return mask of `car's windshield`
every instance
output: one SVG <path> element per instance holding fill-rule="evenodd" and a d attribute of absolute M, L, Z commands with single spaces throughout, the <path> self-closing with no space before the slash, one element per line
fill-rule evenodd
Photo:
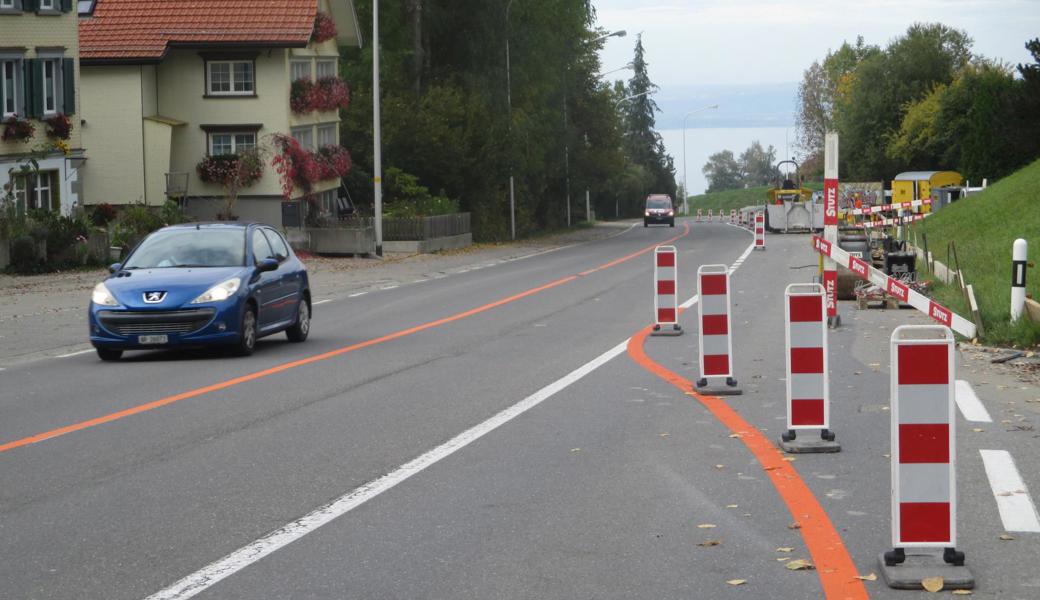
<path fill-rule="evenodd" d="M 132 254 L 122 267 L 126 269 L 196 267 L 224 267 L 245 265 L 245 231 L 238 229 L 214 229 L 176 228 L 159 231 L 149 236 Z"/>
<path fill-rule="evenodd" d="M 646 207 L 654 209 L 666 209 L 671 208 L 671 202 L 669 198 L 663 197 L 652 197 L 647 199 Z"/>

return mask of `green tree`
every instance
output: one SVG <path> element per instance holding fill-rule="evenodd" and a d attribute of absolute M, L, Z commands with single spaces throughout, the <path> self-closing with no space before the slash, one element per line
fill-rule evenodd
<path fill-rule="evenodd" d="M 765 150 L 759 141 L 755 140 L 739 157 L 738 162 L 741 174 L 742 183 L 752 187 L 766 185 L 773 181 L 775 173 L 776 149 L 771 145 Z"/>
<path fill-rule="evenodd" d="M 633 75 L 626 88 L 629 96 L 636 96 L 624 104 L 626 127 L 626 151 L 632 161 L 644 167 L 651 174 L 653 191 L 659 193 L 666 193 L 675 197 L 676 187 L 672 157 L 666 153 L 661 137 L 655 129 L 656 115 L 659 109 L 652 95 L 658 88 L 649 78 L 644 48 L 640 34 L 637 38 L 633 61 Z"/>
<path fill-rule="evenodd" d="M 743 175 L 741 168 L 732 151 L 724 150 L 711 155 L 702 170 L 709 184 L 707 189 L 708 193 L 743 187 Z"/>

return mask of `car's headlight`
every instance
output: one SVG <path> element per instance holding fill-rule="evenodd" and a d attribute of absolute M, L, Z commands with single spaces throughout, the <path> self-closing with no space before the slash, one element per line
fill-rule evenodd
<path fill-rule="evenodd" d="M 97 284 L 93 290 L 92 295 L 92 303 L 102 306 L 119 306 L 119 302 L 114 297 L 103 282 Z"/>
<path fill-rule="evenodd" d="M 238 291 L 241 283 L 241 279 L 236 277 L 223 282 L 211 288 L 191 302 L 191 304 L 196 304 L 225 301 Z"/>

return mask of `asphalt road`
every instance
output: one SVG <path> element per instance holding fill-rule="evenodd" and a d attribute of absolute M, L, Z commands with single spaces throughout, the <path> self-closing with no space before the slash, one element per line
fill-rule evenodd
<path fill-rule="evenodd" d="M 845 312 L 845 326 L 831 334 L 832 420 L 844 452 L 766 466 L 753 440 L 775 437 L 784 426 L 783 293 L 786 283 L 811 281 L 814 261 L 805 236 L 770 236 L 768 250 L 748 254 L 750 234 L 723 224 L 679 224 L 674 228 L 636 228 L 622 235 L 488 268 L 317 305 L 311 339 L 300 346 L 272 337 L 249 359 L 215 353 L 139 353 L 117 364 L 102 364 L 92 355 L 14 365 L 0 375 L 0 598 L 171 599 L 183 587 L 203 598 L 822 598 L 905 597 L 880 583 L 853 578 L 877 572 L 876 555 L 888 548 L 888 335 L 896 324 L 925 321 L 905 311 Z M 652 246 L 679 236 L 679 299 L 691 298 L 697 265 L 744 260 L 733 276 L 735 368 L 745 395 L 724 400 L 750 426 L 742 434 L 718 417 L 719 404 L 687 394 L 647 368 L 648 360 L 690 381 L 698 377 L 695 311 L 684 315 L 685 336 L 629 339 L 652 321 Z M 979 433 L 959 415 L 960 546 L 979 582 L 975 597 L 1030 598 L 1040 597 L 1040 533 L 1014 533 L 1008 541 L 978 450 L 1008 449 L 1031 490 L 1040 490 L 1036 434 L 986 425 Z M 778 559 L 808 559 L 823 568 L 792 572 Z M 777 491 L 804 481 L 805 495 Z M 809 517 L 815 504 L 826 519 Z M 848 555 L 852 572 L 835 558 Z"/>

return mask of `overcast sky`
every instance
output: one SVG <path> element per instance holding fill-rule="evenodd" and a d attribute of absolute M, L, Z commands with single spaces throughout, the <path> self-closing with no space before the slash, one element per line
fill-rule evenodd
<path fill-rule="evenodd" d="M 1027 39 L 1040 36 L 1040 0 L 861 0 L 853 2 L 814 0 L 767 1 L 761 0 L 594 0 L 599 24 L 610 31 L 627 29 L 628 37 L 609 39 L 602 53 L 604 72 L 620 67 L 630 62 L 636 34 L 642 32 L 651 79 L 662 88 L 658 100 L 665 112 L 684 112 L 699 107 L 697 95 L 705 99 L 705 84 L 734 84 L 793 83 L 798 81 L 807 66 L 844 42 L 862 34 L 867 42 L 883 46 L 915 22 L 939 22 L 965 30 L 975 41 L 974 52 L 1011 63 L 1031 61 L 1023 45 Z M 678 127 L 675 114 L 661 114 L 659 126 Z M 690 119 L 690 127 L 711 126 L 711 115 Z M 619 72 L 608 77 L 627 77 L 629 72 Z"/>

